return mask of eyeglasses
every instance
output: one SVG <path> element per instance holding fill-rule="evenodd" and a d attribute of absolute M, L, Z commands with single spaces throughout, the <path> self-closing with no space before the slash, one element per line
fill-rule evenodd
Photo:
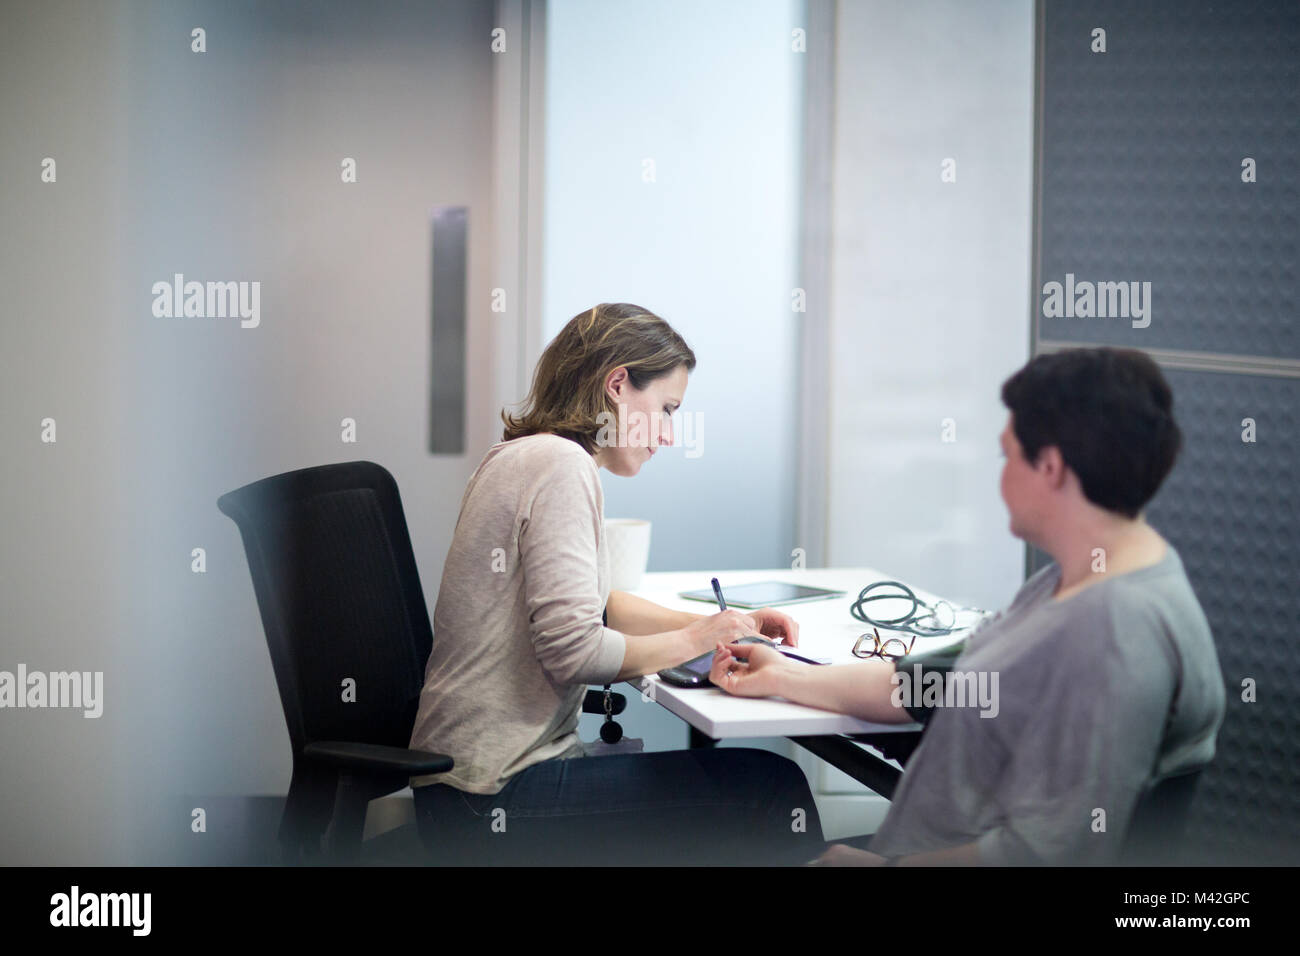
<path fill-rule="evenodd" d="M 867 659 L 876 658 L 892 662 L 910 653 L 917 637 L 914 634 L 908 643 L 897 637 L 882 640 L 877 629 L 873 627 L 873 632 L 862 634 L 857 640 L 853 648 L 852 652 L 855 657 Z"/>

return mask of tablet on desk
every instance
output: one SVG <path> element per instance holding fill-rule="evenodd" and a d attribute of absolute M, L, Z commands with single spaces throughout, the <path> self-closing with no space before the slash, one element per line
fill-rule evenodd
<path fill-rule="evenodd" d="M 845 592 L 810 586 L 776 581 L 767 581 L 740 585 L 730 585 L 722 588 L 723 597 L 728 607 L 737 607 L 750 609 L 785 604 L 799 603 L 844 596 Z M 679 597 L 716 604 L 716 598 L 711 588 L 692 591 L 679 592 Z"/>

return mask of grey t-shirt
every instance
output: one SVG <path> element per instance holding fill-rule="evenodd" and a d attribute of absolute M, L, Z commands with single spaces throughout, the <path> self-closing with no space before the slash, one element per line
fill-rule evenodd
<path fill-rule="evenodd" d="M 920 744 L 909 761 L 887 815 L 871 843 L 871 851 L 888 856 L 906 855 L 976 842 L 981 862 L 992 865 L 1109 863 L 1116 859 L 1138 798 L 1159 780 L 1210 761 L 1225 708 L 1225 688 L 1209 627 L 1173 546 L 1156 565 L 1105 579 L 1059 602 L 1052 599 L 1061 571 L 1054 563 L 1027 581 L 1008 608 L 973 632 L 953 667 L 955 673 L 984 674 L 996 706 L 933 707 Z M 907 658 L 897 668 L 908 674 Z"/>

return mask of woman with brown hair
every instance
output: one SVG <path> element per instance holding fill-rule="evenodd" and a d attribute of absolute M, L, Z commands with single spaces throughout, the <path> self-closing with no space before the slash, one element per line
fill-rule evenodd
<path fill-rule="evenodd" d="M 681 403 L 696 356 L 666 321 L 636 305 L 601 304 L 571 319 L 541 355 L 522 415 L 505 414 L 503 440 L 490 448 L 467 485 L 434 612 L 434 639 L 410 747 L 452 755 L 456 766 L 445 774 L 413 778 L 420 836 L 439 860 L 451 862 L 771 863 L 808 861 L 823 849 L 819 818 L 803 773 L 792 761 L 765 751 L 733 748 L 587 756 L 575 730 L 585 689 L 672 667 L 750 633 L 797 643 L 797 624 L 775 609 L 698 615 L 669 609 L 610 587 L 599 468 L 634 477 L 661 444 L 672 444 L 671 415 Z"/>

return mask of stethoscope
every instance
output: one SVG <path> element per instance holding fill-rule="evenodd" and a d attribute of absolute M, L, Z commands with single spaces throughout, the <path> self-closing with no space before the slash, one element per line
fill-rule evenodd
<path fill-rule="evenodd" d="M 981 609 L 969 607 L 957 607 L 946 601 L 940 600 L 931 605 L 920 599 L 911 588 L 901 582 L 889 580 L 874 582 L 861 590 L 850 610 L 854 618 L 870 626 L 908 633 L 921 637 L 945 636 L 959 629 L 956 621 L 958 612 L 967 611 L 985 614 Z M 895 618 L 883 619 L 873 619 L 864 610 L 864 605 L 880 600 L 901 600 L 910 602 L 911 606 L 905 613 Z"/>

